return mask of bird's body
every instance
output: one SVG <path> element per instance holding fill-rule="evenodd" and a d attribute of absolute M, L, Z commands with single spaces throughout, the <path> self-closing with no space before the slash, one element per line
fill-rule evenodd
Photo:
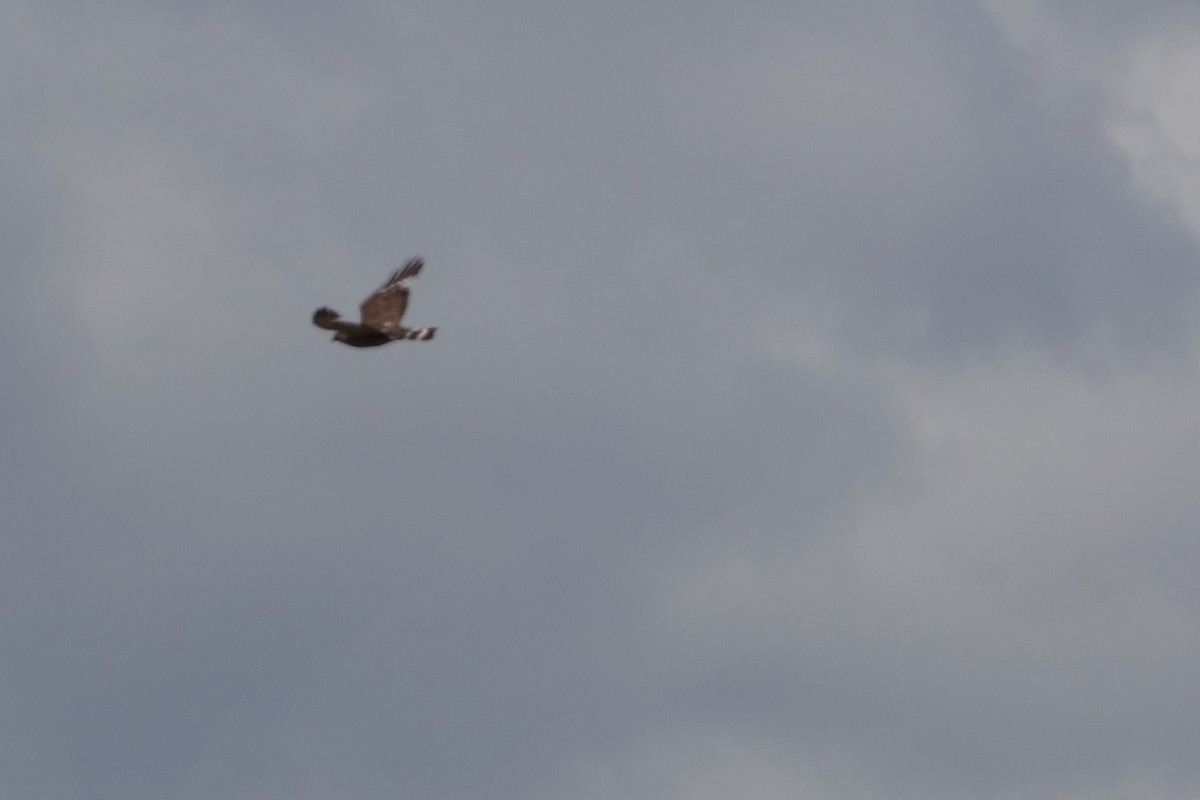
<path fill-rule="evenodd" d="M 357 323 L 342 320 L 338 313 L 327 307 L 318 308 L 313 317 L 313 324 L 321 328 L 337 331 L 332 339 L 357 348 L 373 347 L 404 339 L 429 340 L 434 337 L 437 327 L 421 328 L 403 328 L 400 323 L 408 303 L 409 290 L 406 284 L 419 274 L 424 265 L 423 259 L 414 256 L 401 268 L 395 271 L 383 285 L 365 300 L 360 306 L 361 322 Z"/>

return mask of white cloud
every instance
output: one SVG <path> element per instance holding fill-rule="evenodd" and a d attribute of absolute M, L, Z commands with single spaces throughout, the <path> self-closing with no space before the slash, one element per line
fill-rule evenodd
<path fill-rule="evenodd" d="M 1038 68 L 1037 77 L 1049 92 L 1057 94 L 1060 102 L 1066 99 L 1064 91 L 1090 93 L 1111 78 L 1120 65 L 1128 42 L 1122 36 L 1127 32 L 1118 25 L 1112 31 L 1103 31 L 1103 25 L 1112 22 L 1112 15 L 1071 14 L 1051 0 L 982 0 L 981 6 L 1012 44 L 1034 60 Z"/>
<path fill-rule="evenodd" d="M 1128 158 L 1134 179 L 1151 195 L 1173 208 L 1196 237 L 1200 239 L 1200 30 L 1190 34 L 1178 32 L 1156 36 L 1139 44 L 1115 88 L 1113 119 L 1110 123 L 1110 137 Z"/>
<path fill-rule="evenodd" d="M 992 733 L 965 747 L 973 760 L 1014 762 L 1008 786 L 1039 760 L 1026 747 L 1061 747 L 1065 764 L 1083 752 L 1138 751 L 1128 757 L 1156 775 L 1155 748 L 1173 740 L 1174 716 L 1200 710 L 1189 667 L 1200 657 L 1200 599 L 1190 575 L 1200 556 L 1189 521 L 1200 513 L 1192 481 L 1200 465 L 1199 359 L 1143 361 L 1099 344 L 1089 364 L 1021 350 L 957 370 L 890 364 L 876 369 L 877 388 L 905 409 L 916 450 L 903 477 L 819 531 L 804 530 L 802 508 L 791 540 L 750 528 L 715 530 L 709 546 L 676 571 L 663 598 L 663 637 L 717 674 L 775 674 L 801 692 L 862 698 L 844 703 L 841 714 L 878 716 L 890 748 L 903 747 L 906 722 L 949 750 L 963 743 L 952 731 L 965 720 Z M 1057 782 L 1074 773 L 1066 766 L 1032 780 Z M 1100 729 L 1111 741 L 1092 741 Z M 911 706 L 904 697 L 926 698 Z"/>
<path fill-rule="evenodd" d="M 1055 10 L 1054 4 L 1038 0 L 987 0 L 982 4 L 1012 43 L 1031 57 L 1037 66 L 1039 78 L 1045 81 L 1048 102 L 1067 105 L 1076 96 L 1089 96 L 1097 102 L 1099 121 L 1112 144 L 1124 155 L 1135 183 L 1156 200 L 1171 206 L 1195 236 L 1200 237 L 1200 110 L 1200 25 L 1193 15 L 1147 5 L 1140 25 L 1114 29 L 1106 36 L 1091 36 L 1075 17 Z"/>

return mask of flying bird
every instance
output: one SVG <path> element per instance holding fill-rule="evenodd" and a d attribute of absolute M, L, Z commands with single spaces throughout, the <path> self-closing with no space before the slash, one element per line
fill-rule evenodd
<path fill-rule="evenodd" d="M 327 307 L 318 308 L 313 315 L 313 324 L 321 328 L 337 331 L 332 340 L 342 342 L 350 346 L 362 348 L 379 346 L 397 340 L 431 340 L 438 328 L 405 328 L 400 324 L 408 303 L 409 293 L 408 282 L 419 274 L 425 264 L 421 257 L 414 257 L 394 272 L 382 286 L 363 301 L 360 307 L 361 322 L 356 323 L 343 320 L 339 313 Z"/>

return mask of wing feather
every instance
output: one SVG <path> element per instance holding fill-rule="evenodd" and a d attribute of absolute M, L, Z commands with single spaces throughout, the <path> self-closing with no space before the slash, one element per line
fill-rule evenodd
<path fill-rule="evenodd" d="M 400 323 L 407 307 L 409 294 L 407 282 L 419 274 L 424 265 L 423 258 L 413 257 L 404 266 L 392 273 L 384 284 L 364 301 L 360 307 L 362 325 L 393 335 L 399 334 L 402 329 Z"/>
<path fill-rule="evenodd" d="M 335 311 L 327 307 L 321 307 L 315 311 L 312 320 L 314 325 L 321 328 L 349 333 L 353 333 L 360 329 L 360 325 L 342 320 L 339 314 Z"/>

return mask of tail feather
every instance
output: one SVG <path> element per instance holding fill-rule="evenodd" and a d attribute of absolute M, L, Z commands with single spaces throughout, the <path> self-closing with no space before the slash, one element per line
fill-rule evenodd
<path fill-rule="evenodd" d="M 426 328 L 420 328 L 404 329 L 397 338 L 409 340 L 420 340 L 425 341 L 433 339 L 437 329 L 436 327 L 430 327 Z"/>

